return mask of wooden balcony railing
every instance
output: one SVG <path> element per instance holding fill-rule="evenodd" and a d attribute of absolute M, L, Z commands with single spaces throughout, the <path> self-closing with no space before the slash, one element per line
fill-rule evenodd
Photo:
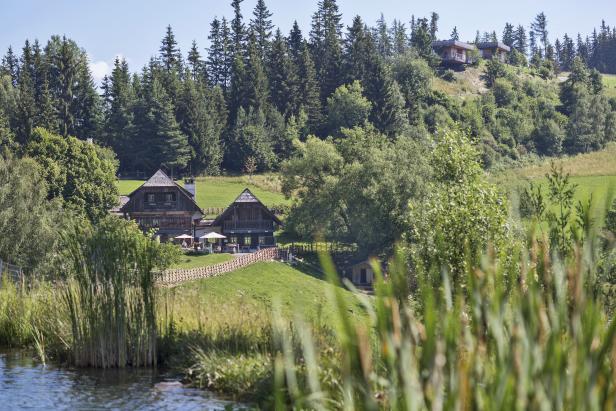
<path fill-rule="evenodd" d="M 225 230 L 269 230 L 269 231 L 273 230 L 273 222 L 265 220 L 238 220 L 236 221 L 225 221 L 223 226 Z"/>

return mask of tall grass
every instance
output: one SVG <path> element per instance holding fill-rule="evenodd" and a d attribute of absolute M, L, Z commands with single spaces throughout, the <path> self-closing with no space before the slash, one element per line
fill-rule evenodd
<path fill-rule="evenodd" d="M 278 348 L 276 363 L 276 408 L 368 410 L 386 409 L 405 410 L 553 410 L 613 410 L 616 406 L 616 322 L 608 321 L 596 293 L 596 241 L 576 245 L 570 257 L 563 261 L 553 255 L 546 240 L 531 238 L 525 246 L 503 257 L 488 253 L 479 264 L 470 265 L 463 288 L 455 285 L 447 272 L 442 272 L 442 281 L 436 289 L 428 278 L 436 273 L 416 272 L 417 290 L 410 291 L 407 264 L 402 257 L 391 264 L 387 283 L 379 272 L 375 299 L 364 301 L 371 318 L 369 324 L 352 324 L 337 289 L 331 296 L 337 307 L 338 321 L 335 341 L 330 345 L 315 344 L 309 331 L 302 332 L 300 349 L 292 349 L 286 321 L 276 321 Z M 330 260 L 324 256 L 323 263 L 332 281 L 338 281 Z"/>
<path fill-rule="evenodd" d="M 102 367 L 149 366 L 157 364 L 157 343 L 154 283 L 154 270 L 158 262 L 160 244 L 138 232 L 134 225 L 124 222 L 108 220 L 95 227 L 76 228 L 65 238 L 67 263 L 65 268 L 68 276 L 61 286 L 63 300 L 68 310 L 72 334 L 70 349 L 73 363 L 78 366 Z"/>

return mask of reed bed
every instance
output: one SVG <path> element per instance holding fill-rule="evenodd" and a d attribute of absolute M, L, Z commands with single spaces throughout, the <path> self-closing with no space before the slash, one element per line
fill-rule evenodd
<path fill-rule="evenodd" d="M 68 310 L 72 333 L 70 352 L 74 365 L 105 368 L 132 366 L 152 366 L 157 364 L 157 339 L 154 282 L 154 271 L 161 263 L 162 246 L 154 240 L 141 234 L 133 223 L 110 219 L 95 227 L 76 228 L 65 238 L 67 263 L 65 269 L 67 276 L 61 287 L 63 300 Z"/>
<path fill-rule="evenodd" d="M 437 288 L 430 279 L 435 272 L 416 272 L 417 289 L 410 289 L 407 262 L 400 256 L 389 268 L 389 281 L 385 282 L 379 272 L 375 301 L 364 300 L 371 320 L 366 324 L 352 324 L 337 290 L 330 297 L 337 303 L 339 320 L 334 344 L 324 346 L 314 343 L 312 333 L 306 331 L 301 334 L 301 349 L 292 349 L 286 321 L 276 320 L 276 408 L 368 410 L 613 410 L 616 405 L 616 322 L 608 320 L 596 291 L 596 242 L 590 241 L 576 246 L 573 253 L 563 261 L 552 252 L 547 242 L 531 238 L 525 246 L 506 256 L 489 254 L 467 271 L 465 287 L 456 286 L 447 272 L 440 272 L 442 280 Z M 330 260 L 324 256 L 322 262 L 332 282 L 338 281 Z"/>

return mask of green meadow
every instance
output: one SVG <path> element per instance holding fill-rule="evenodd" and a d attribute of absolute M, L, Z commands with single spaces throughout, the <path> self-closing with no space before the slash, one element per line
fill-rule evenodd
<path fill-rule="evenodd" d="M 180 261 L 170 268 L 180 268 L 187 269 L 199 267 L 203 267 L 220 263 L 228 261 L 233 259 L 233 256 L 231 254 L 222 253 L 218 254 L 207 254 L 197 255 L 187 254 L 183 256 Z"/>
<path fill-rule="evenodd" d="M 606 94 L 609 97 L 615 97 L 616 99 L 616 75 L 610 74 L 604 74 L 602 76 L 603 78 L 603 82 Z"/>

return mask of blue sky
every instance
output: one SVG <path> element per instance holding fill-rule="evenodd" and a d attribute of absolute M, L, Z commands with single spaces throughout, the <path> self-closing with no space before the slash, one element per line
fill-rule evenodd
<path fill-rule="evenodd" d="M 45 41 L 53 34 L 66 34 L 89 52 L 93 74 L 97 80 L 108 72 L 115 56 L 120 55 L 126 57 L 132 70 L 139 70 L 157 50 L 167 24 L 171 23 L 183 53 L 187 50 L 194 38 L 202 48 L 206 47 L 209 24 L 214 17 L 231 16 L 230 0 L 176 0 L 172 2 L 159 0 L 142 1 L 126 0 L 95 1 L 91 0 L 2 0 L 0 7 L 2 18 L 0 29 L 0 49 L 3 55 L 9 45 L 20 49 L 26 38 Z M 476 30 L 501 32 L 505 22 L 528 26 L 537 12 L 544 11 L 548 17 L 550 37 L 566 33 L 588 33 L 604 19 L 611 25 L 616 25 L 616 0 L 519 0 L 504 2 L 499 1 L 457 0 L 407 1 L 401 0 L 337 0 L 346 25 L 357 14 L 372 25 L 382 11 L 389 22 L 394 18 L 407 22 L 412 14 L 425 17 L 435 10 L 440 16 L 439 37 L 447 38 L 455 24 L 464 39 L 473 39 Z M 266 0 L 275 24 L 286 33 L 291 27 L 293 20 L 297 20 L 306 35 L 309 29 L 311 16 L 316 8 L 317 0 L 304 1 Z M 256 0 L 245 0 L 242 4 L 245 21 L 250 18 Z"/>

